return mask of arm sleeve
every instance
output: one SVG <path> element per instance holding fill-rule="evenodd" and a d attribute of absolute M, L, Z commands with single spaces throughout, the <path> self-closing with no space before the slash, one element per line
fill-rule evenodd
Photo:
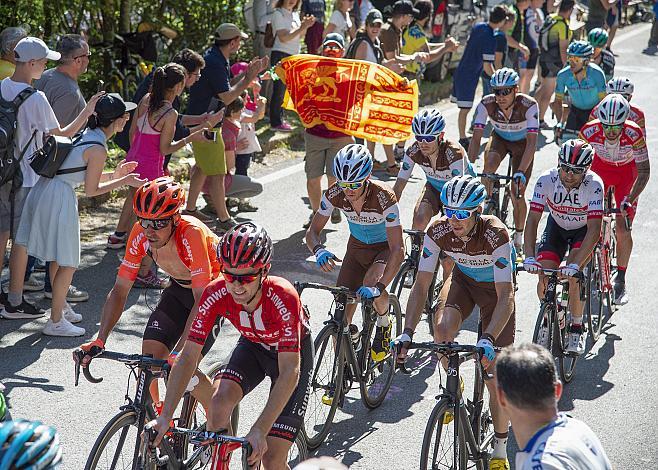
<path fill-rule="evenodd" d="M 513 267 L 512 246 L 507 236 L 508 240 L 495 248 L 492 254 L 494 261 L 494 283 L 513 283 Z"/>
<path fill-rule="evenodd" d="M 318 213 L 324 216 L 330 216 L 334 207 L 327 197 L 327 195 L 328 189 L 323 195 L 321 200 L 319 210 L 318 208 Z"/>
<path fill-rule="evenodd" d="M 216 321 L 217 317 L 222 310 L 223 296 L 219 295 L 216 282 L 207 286 L 203 293 L 199 302 L 199 306 L 197 314 L 190 328 L 187 340 L 203 346 Z"/>
<path fill-rule="evenodd" d="M 199 227 L 193 226 L 189 226 L 184 232 L 181 237 L 182 247 L 189 261 L 189 265 L 191 280 L 191 288 L 202 288 L 206 287 L 212 278 L 212 270 L 205 235 Z"/>
<path fill-rule="evenodd" d="M 486 126 L 488 118 L 488 111 L 481 101 L 476 108 L 474 119 L 473 122 L 473 127 L 482 129 Z"/>
<path fill-rule="evenodd" d="M 281 320 L 278 347 L 279 352 L 300 352 L 300 345 L 304 329 L 302 319 L 303 314 L 301 302 L 293 286 L 286 286 L 286 288 L 281 290 L 278 294 L 284 305 L 279 307 L 279 311 Z"/>
<path fill-rule="evenodd" d="M 587 215 L 587 219 L 593 219 L 602 218 L 603 214 L 603 198 L 604 190 L 603 186 L 600 181 L 594 179 L 591 184 L 591 188 L 590 195 L 588 203 Z"/>
<path fill-rule="evenodd" d="M 405 152 L 404 158 L 402 163 L 401 168 L 398 174 L 398 178 L 404 180 L 408 180 L 412 173 L 415 163 L 408 153 L 409 152 Z"/>
<path fill-rule="evenodd" d="M 132 281 L 136 279 L 142 260 L 146 254 L 146 247 L 148 242 L 142 228 L 139 223 L 135 223 L 131 231 L 126 244 L 126 251 L 118 272 L 119 277 Z"/>
<path fill-rule="evenodd" d="M 546 186 L 548 181 L 549 180 L 541 176 L 537 181 L 534 189 L 532 199 L 530 205 L 530 210 L 536 212 L 543 213 L 546 205 L 546 200 L 545 196 L 546 192 Z"/>
<path fill-rule="evenodd" d="M 400 224 L 399 207 L 396 202 L 383 210 L 383 214 L 385 219 L 385 227 L 387 228 L 399 226 Z"/>
<path fill-rule="evenodd" d="M 418 269 L 422 272 L 434 272 L 438 264 L 439 258 L 440 248 L 427 233 L 424 238 L 423 247 Z"/>
<path fill-rule="evenodd" d="M 526 110 L 527 133 L 538 133 L 539 129 L 538 112 L 539 114 L 537 103 L 534 103 Z"/>

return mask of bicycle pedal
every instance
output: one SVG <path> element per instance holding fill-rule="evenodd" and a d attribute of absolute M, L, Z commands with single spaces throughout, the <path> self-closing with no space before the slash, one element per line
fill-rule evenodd
<path fill-rule="evenodd" d="M 331 406 L 333 403 L 334 396 L 333 398 L 333 396 L 323 395 L 322 399 L 321 400 L 324 405 Z"/>

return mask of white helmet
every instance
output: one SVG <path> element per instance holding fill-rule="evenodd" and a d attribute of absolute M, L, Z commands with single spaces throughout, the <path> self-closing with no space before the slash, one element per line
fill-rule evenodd
<path fill-rule="evenodd" d="M 431 109 L 427 110 L 422 110 L 415 115 L 412 121 L 412 131 L 415 135 L 434 136 L 438 135 L 445 130 L 445 120 L 440 111 L 436 109 Z"/>
<path fill-rule="evenodd" d="M 559 164 L 575 168 L 588 168 L 592 163 L 595 152 L 593 148 L 589 143 L 579 139 L 571 139 L 563 143 L 558 154 L 558 160 Z"/>
<path fill-rule="evenodd" d="M 453 209 L 471 209 L 480 205 L 486 199 L 486 191 L 483 184 L 478 180 L 469 175 L 457 176 L 448 181 L 443 187 L 441 193 L 440 198 L 444 206 Z"/>
<path fill-rule="evenodd" d="M 598 117 L 602 124 L 607 125 L 615 125 L 624 124 L 630 113 L 630 106 L 627 100 L 620 94 L 616 93 L 612 93 L 603 98 L 598 107 Z"/>
<path fill-rule="evenodd" d="M 634 86 L 630 79 L 626 77 L 614 77 L 607 82 L 606 90 L 607 94 L 617 93 L 623 95 L 626 99 L 630 98 L 634 91 Z"/>
<path fill-rule="evenodd" d="M 361 181 L 368 177 L 372 173 L 373 162 L 371 154 L 364 145 L 356 144 L 348 144 L 337 153 L 334 159 L 334 174 L 338 181 L 351 183 Z"/>

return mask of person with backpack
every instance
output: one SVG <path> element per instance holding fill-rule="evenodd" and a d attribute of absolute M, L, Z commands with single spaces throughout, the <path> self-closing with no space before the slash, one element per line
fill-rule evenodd
<path fill-rule="evenodd" d="M 13 75 L 0 82 L 0 133 L 10 137 L 4 142 L 0 142 L 0 247 L 4 253 L 8 241 L 18 229 L 24 204 L 31 189 L 36 184 L 39 177 L 31 168 L 28 158 L 42 146 L 45 134 L 71 137 L 81 130 L 94 111 L 96 103 L 104 92 L 95 94 L 75 120 L 65 127 L 61 127 L 45 95 L 31 87 L 33 81 L 41 77 L 49 60 L 59 60 L 61 56 L 58 52 L 51 51 L 42 40 L 34 37 L 26 37 L 17 43 L 15 49 L 16 69 Z M 23 299 L 23 286 L 28 254 L 24 246 L 13 243 L 10 257 L 10 282 L 8 295 L 1 294 L 0 300 L 4 306 L 0 316 L 10 319 L 30 319 L 43 316 L 45 312 Z"/>
<path fill-rule="evenodd" d="M 15 239 L 15 244 L 27 250 L 29 254 L 49 262 L 53 288 L 50 318 L 43 329 L 43 334 L 51 336 L 80 336 L 85 334 L 85 329 L 74 325 L 82 320 L 82 316 L 74 311 L 65 300 L 74 274 L 80 262 L 80 226 L 75 188 L 84 183 L 86 196 L 93 197 L 104 194 L 122 186 L 139 187 L 147 181 L 135 173 L 137 162 L 122 161 L 113 172 L 103 172 L 107 157 L 107 141 L 124 127 L 129 117 L 129 112 L 136 108 L 135 103 L 125 102 L 118 94 L 105 94 L 96 104 L 94 114 L 88 119 L 88 127 L 74 143 L 54 178 L 41 177 L 32 189 L 26 199 L 20 224 Z"/>

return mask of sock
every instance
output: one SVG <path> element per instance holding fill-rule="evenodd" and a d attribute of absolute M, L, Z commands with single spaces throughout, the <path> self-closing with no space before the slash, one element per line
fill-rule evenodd
<path fill-rule="evenodd" d="M 11 306 L 15 307 L 19 306 L 22 302 L 22 292 L 18 293 L 8 292 L 8 300 L 11 305 Z"/>
<path fill-rule="evenodd" d="M 583 317 L 578 317 L 572 316 L 572 326 L 582 326 L 583 321 Z"/>
<path fill-rule="evenodd" d="M 507 459 L 507 449 L 506 449 L 508 438 L 508 433 L 500 433 L 496 432 L 495 435 L 493 452 L 491 456 L 493 458 L 498 458 Z"/>
<path fill-rule="evenodd" d="M 617 268 L 616 281 L 625 283 L 625 278 L 627 267 L 618 266 Z"/>
<path fill-rule="evenodd" d="M 377 316 L 376 325 L 379 327 L 385 327 L 389 326 L 390 322 L 390 319 L 388 314 L 383 314 L 385 315 L 379 315 Z"/>
<path fill-rule="evenodd" d="M 125 232 L 115 231 L 114 234 L 115 236 L 120 238 L 125 236 L 127 232 Z"/>

